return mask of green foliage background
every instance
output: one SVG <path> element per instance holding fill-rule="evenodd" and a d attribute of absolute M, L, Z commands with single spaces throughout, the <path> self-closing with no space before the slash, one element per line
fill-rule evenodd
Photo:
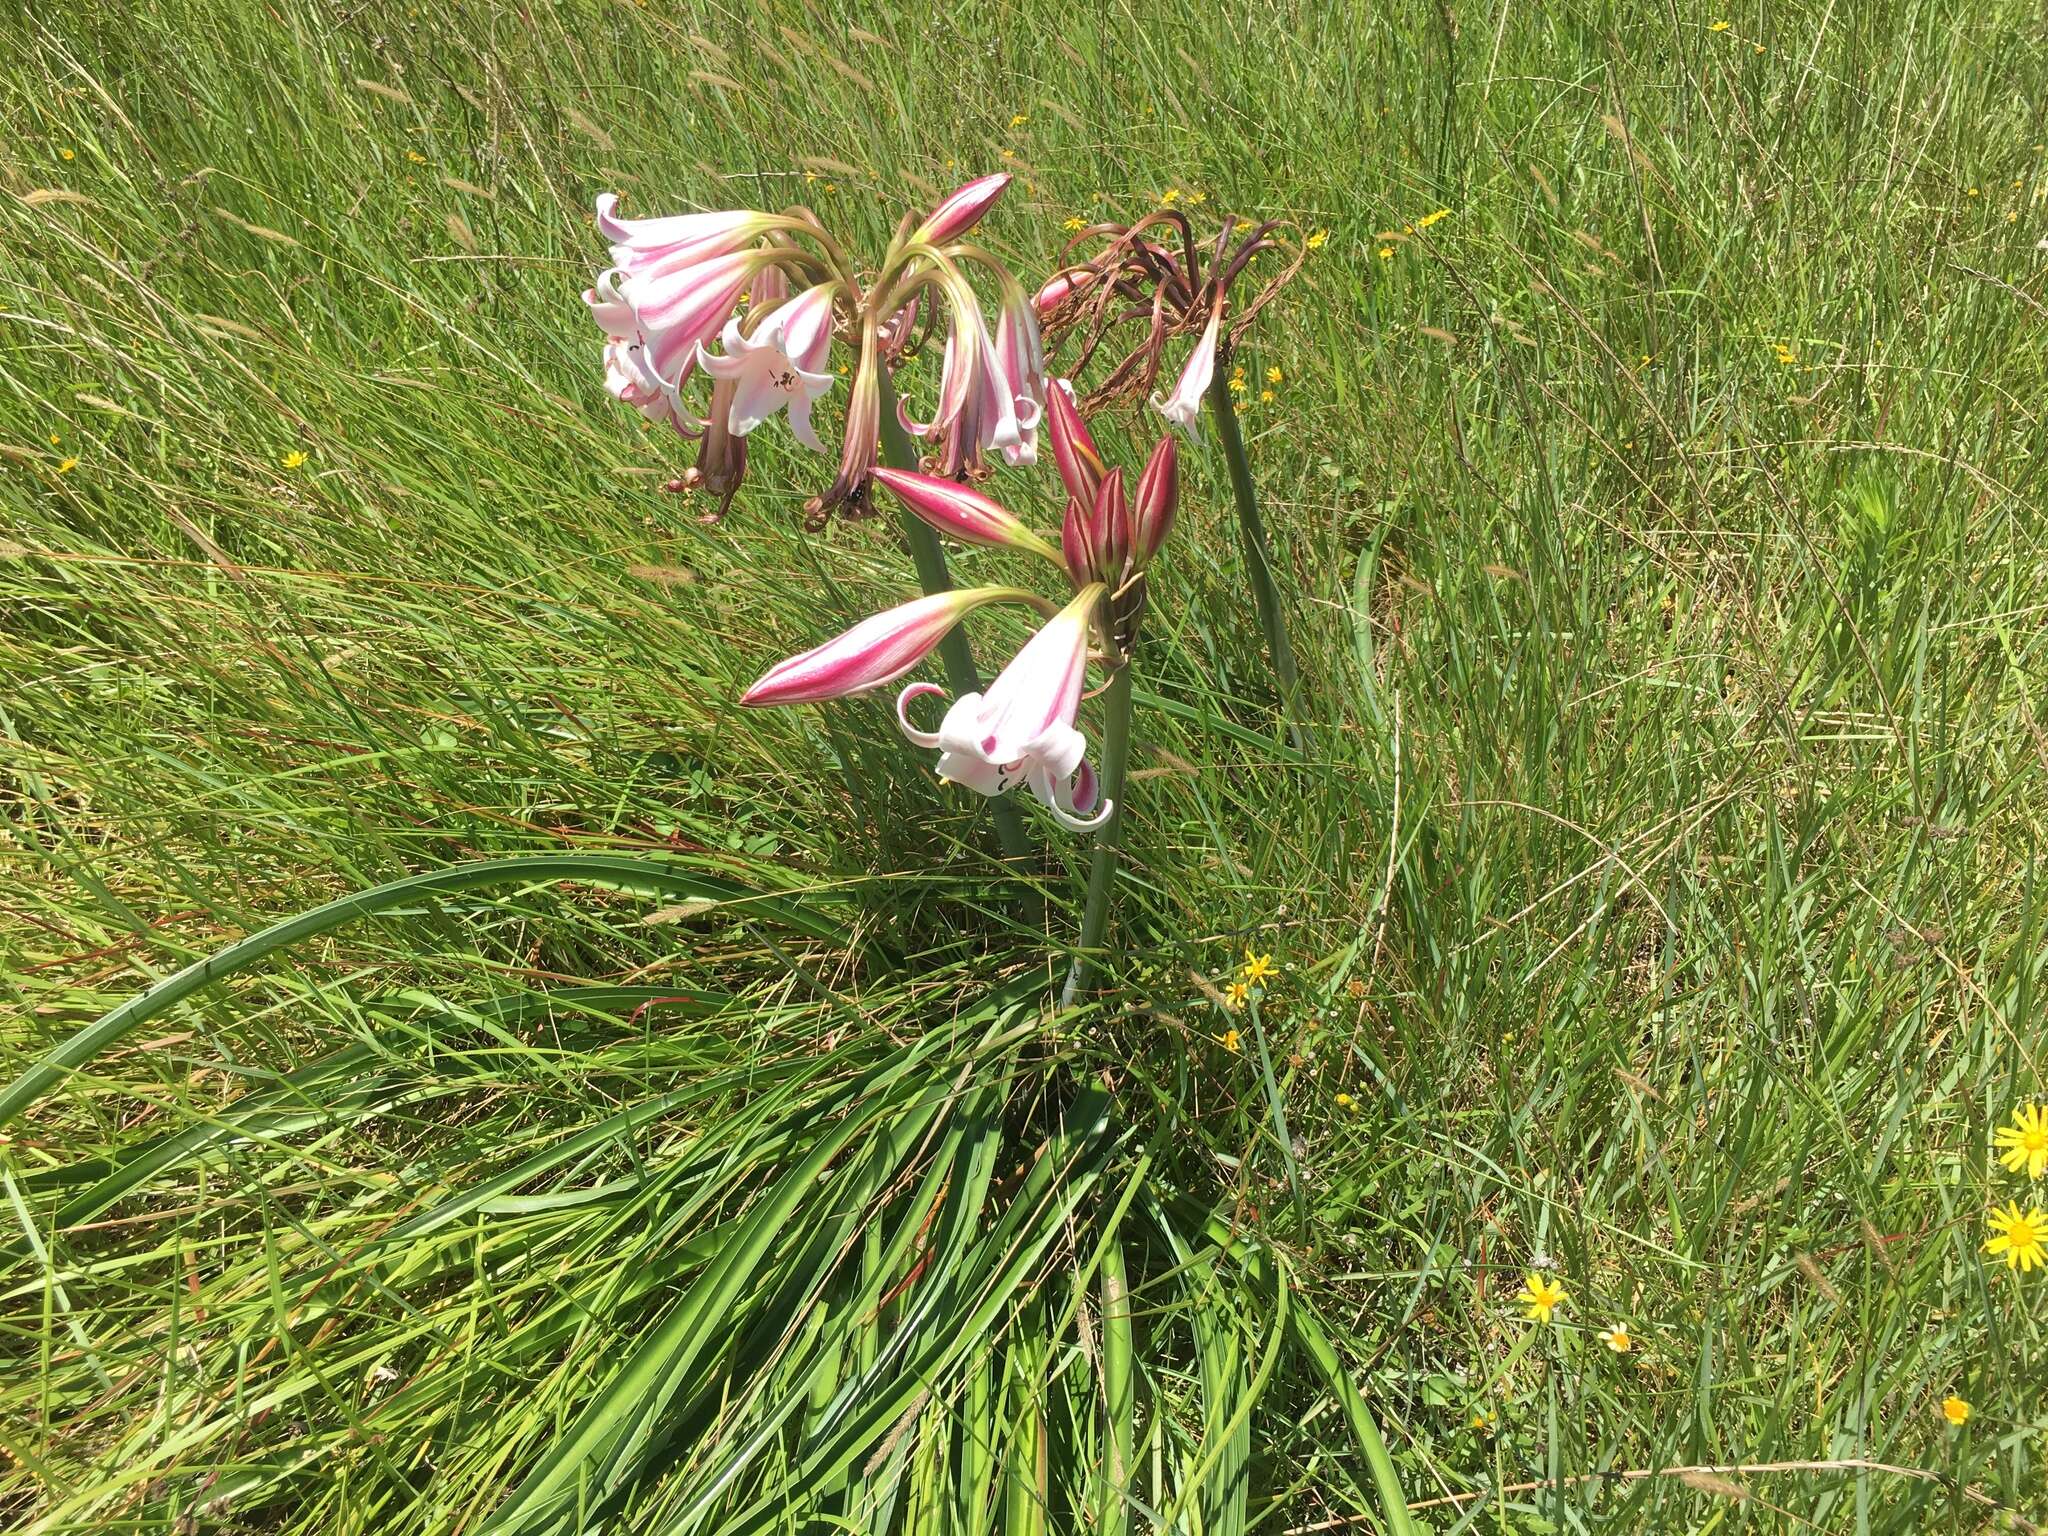
<path fill-rule="evenodd" d="M 1550 1530 L 1976 1530 L 1995 1504 L 2042 1521 L 2044 1281 L 1982 1256 L 1987 1207 L 2041 1196 L 1992 1161 L 1991 1129 L 2040 1089 L 2047 576 L 2039 511 L 2048 384 L 2048 39 L 2038 5 L 1802 2 L 1724 12 L 1616 4 L 851 7 L 832 3 L 312 4 L 81 0 L 0 21 L 0 1036 L 9 1075 L 159 978 L 281 918 L 421 870 L 512 854 L 629 856 L 464 891 L 400 889 L 382 915 L 323 928 L 142 1025 L 61 1079 L 0 1146 L 0 1510 L 23 1531 L 731 1530 L 1397 1529 Z M 1193 216 L 1287 217 L 1328 237 L 1245 351 L 1249 435 L 1312 700 L 1306 752 L 1278 733 L 1213 453 L 1186 456 L 1184 514 L 1156 577 L 1139 705 L 1118 983 L 1078 1016 L 1041 1009 L 1075 926 L 1086 849 L 1043 820 L 1037 915 L 993 861 L 985 807 L 935 785 L 873 703 L 739 716 L 729 703 L 758 670 L 906 590 L 909 568 L 886 522 L 799 532 L 822 465 L 764 430 L 741 502 L 719 528 L 659 489 L 686 454 L 604 398 L 579 290 L 601 254 L 587 209 L 608 188 L 638 211 L 809 200 L 849 244 L 878 252 L 904 208 L 996 166 L 1018 175 L 988 235 L 1024 271 L 1048 266 L 1072 217 L 1130 216 L 1172 193 Z M 1285 967 L 1251 1012 L 1226 1017 L 1215 994 L 1251 946 Z M 1553 1327 L 1527 1325 L 1512 1297 L 1540 1262 L 1570 1293 Z M 1050 471 L 998 482 L 1011 505 L 1051 523 Z M 1790 1461 L 1833 1467 L 1611 1479 L 1613 1472 Z M 1024 634 L 995 617 L 974 629 L 984 663 Z M 1102 433 L 1135 464 L 1155 420 Z"/>

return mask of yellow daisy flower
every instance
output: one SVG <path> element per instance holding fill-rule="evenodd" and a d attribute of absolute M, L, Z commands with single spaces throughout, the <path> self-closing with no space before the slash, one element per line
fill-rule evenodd
<path fill-rule="evenodd" d="M 1241 1008 L 1245 1003 L 1249 995 L 1249 986 L 1242 982 L 1232 982 L 1225 989 L 1225 1006 L 1234 1009 Z M 1236 1033 L 1233 1029 L 1230 1033 L 1230 1040 L 1234 1042 Z M 1236 1048 L 1233 1042 L 1229 1048 Z"/>
<path fill-rule="evenodd" d="M 1384 261 L 1391 260 L 1395 254 L 1392 245 L 1384 245 L 1378 249 L 1378 257 Z"/>
<path fill-rule="evenodd" d="M 67 474 L 77 467 L 79 460 L 75 457 L 64 457 L 56 467 L 56 473 L 61 474 Z"/>
<path fill-rule="evenodd" d="M 1709 31 L 1715 33 L 1726 32 L 1732 25 L 1728 20 L 1717 20 L 1710 24 Z"/>
<path fill-rule="evenodd" d="M 283 455 L 280 460 L 281 466 L 287 470 L 296 470 L 307 462 L 309 456 L 304 450 L 293 450 Z"/>
<path fill-rule="evenodd" d="M 1238 1053 L 1241 1048 L 1241 1039 L 1239 1031 L 1234 1027 L 1227 1030 L 1221 1038 L 1221 1043 L 1226 1050 L 1232 1053 Z"/>
<path fill-rule="evenodd" d="M 1242 968 L 1242 980 L 1248 984 L 1256 984 L 1277 976 L 1278 970 L 1270 953 L 1258 954 L 1248 948 L 1245 953 L 1245 962 Z"/>
<path fill-rule="evenodd" d="M 1063 228 L 1070 230 L 1077 230 L 1085 227 L 1085 222 L 1079 215 L 1073 215 L 1063 220 Z"/>
<path fill-rule="evenodd" d="M 1554 1310 L 1565 1302 L 1567 1294 L 1560 1284 L 1534 1271 L 1526 1275 L 1523 1287 L 1516 1300 L 1527 1307 L 1526 1317 L 1529 1321 L 1547 1323 L 1551 1321 Z"/>
<path fill-rule="evenodd" d="M 1634 1341 L 1625 1324 L 1617 1322 L 1605 1329 L 1599 1331 L 1598 1337 L 1614 1353 L 1628 1353 L 1634 1346 Z"/>
<path fill-rule="evenodd" d="M 2011 1125 L 1996 1130 L 1993 1140 L 2000 1149 L 1999 1160 L 2006 1169 L 2015 1173 L 2025 1170 L 2028 1179 L 2039 1180 L 2048 1172 L 2048 1107 L 2030 1103 L 2013 1110 Z"/>
<path fill-rule="evenodd" d="M 1328 229 L 1318 229 L 1307 236 L 1304 242 L 1305 248 L 1309 250 L 1316 250 L 1322 248 L 1327 241 L 1329 234 Z"/>
<path fill-rule="evenodd" d="M 1284 381 L 1284 371 L 1279 365 L 1272 365 L 1266 371 L 1266 379 L 1268 383 L 1276 385 Z"/>
<path fill-rule="evenodd" d="M 1972 1407 L 1970 1403 L 1958 1396 L 1951 1394 L 1944 1399 L 1941 1405 L 1942 1413 L 1949 1424 L 1957 1426 L 1965 1424 L 1971 1415 Z"/>
<path fill-rule="evenodd" d="M 2048 1263 L 2048 1214 L 2037 1206 L 2023 1212 L 2017 1202 L 2010 1202 L 2004 1210 L 1993 1210 L 1987 1220 L 1993 1234 L 1984 1244 L 1984 1251 L 1995 1257 L 2003 1257 L 2008 1267 L 2025 1272 Z"/>

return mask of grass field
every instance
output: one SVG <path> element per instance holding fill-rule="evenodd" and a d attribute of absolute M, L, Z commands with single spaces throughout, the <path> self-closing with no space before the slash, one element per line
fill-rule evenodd
<path fill-rule="evenodd" d="M 891 1531 L 1971 1531 L 2048 1523 L 2048 1282 L 1984 1253 L 1989 1211 L 2043 1192 L 1996 1161 L 1995 1129 L 2042 1095 L 2047 755 L 2048 41 L 2039 5 L 1820 0 L 1734 7 L 1297 4 L 868 8 L 827 0 L 419 5 L 77 0 L 0 19 L 0 1067 L 5 1078 L 179 968 L 330 899 L 477 860 L 553 860 L 387 892 L 377 913 L 316 923 L 61 1073 L 0 1140 L 0 1523 L 24 1532 Z M 852 247 L 879 253 L 904 209 L 991 168 L 1017 175 L 986 237 L 1027 275 L 1048 270 L 1069 220 L 1180 207 L 1291 219 L 1322 240 L 1246 348 L 1246 435 L 1280 559 L 1308 701 L 1300 751 L 1278 721 L 1215 452 L 1186 452 L 1182 519 L 1153 577 L 1114 956 L 1094 1002 L 1057 1013 L 1089 849 L 1034 811 L 1033 902 L 995 856 L 986 802 L 938 785 L 873 702 L 742 714 L 731 702 L 757 672 L 910 588 L 893 523 L 799 529 L 820 465 L 767 429 L 726 521 L 662 490 L 688 448 L 605 398 L 580 290 L 602 258 L 590 202 L 616 189 L 634 212 L 808 201 Z M 1282 967 L 1252 1008 L 1219 1006 L 1248 948 Z M 1011 506 L 1056 522 L 1050 469 L 1000 476 Z M 1532 1270 L 1567 1292 L 1548 1325 L 1515 1301 Z M 1023 636 L 1021 619 L 975 617 L 984 664 Z M 1133 464 L 1157 429 L 1149 414 L 1102 431 Z"/>

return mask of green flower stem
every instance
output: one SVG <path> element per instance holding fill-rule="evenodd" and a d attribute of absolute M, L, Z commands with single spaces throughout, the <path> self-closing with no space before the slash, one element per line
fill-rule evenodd
<path fill-rule="evenodd" d="M 1061 999 L 1062 1008 L 1072 1006 L 1087 980 L 1091 953 L 1102 945 L 1107 929 L 1110 904 L 1126 815 L 1125 796 L 1132 710 L 1133 664 L 1127 661 L 1114 675 L 1105 693 L 1101 793 L 1115 803 L 1110 818 L 1096 834 L 1078 953 L 1072 961 Z"/>
<path fill-rule="evenodd" d="M 1298 675 L 1264 525 L 1257 503 L 1256 492 L 1230 392 L 1226 370 L 1218 366 L 1206 395 L 1216 434 L 1229 467 L 1247 570 L 1286 720 L 1297 750 L 1303 746 L 1297 721 Z"/>
<path fill-rule="evenodd" d="M 924 594 L 933 595 L 953 589 L 938 533 L 906 508 L 900 511 L 901 526 Z M 918 451 L 898 417 L 892 382 L 885 368 L 881 388 L 880 444 L 882 461 L 895 468 L 917 470 L 919 463 Z M 981 684 L 964 627 L 956 625 L 939 644 L 940 655 L 954 697 L 981 690 Z M 1019 864 L 1031 858 L 1031 839 L 1013 802 L 999 795 L 990 801 L 998 840 L 1006 861 Z"/>

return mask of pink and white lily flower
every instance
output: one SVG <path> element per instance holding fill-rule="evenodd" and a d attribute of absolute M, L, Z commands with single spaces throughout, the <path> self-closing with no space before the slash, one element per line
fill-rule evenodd
<path fill-rule="evenodd" d="M 909 722 L 908 707 L 917 698 L 945 693 L 935 684 L 913 684 L 898 696 L 899 727 L 916 746 L 940 749 L 937 776 L 991 797 L 1027 785 L 1062 825 L 1080 833 L 1101 827 L 1114 811 L 1114 802 L 1099 799 L 1096 775 L 1086 760 L 1086 739 L 1074 724 L 1085 677 L 1090 624 L 1106 588 L 1092 582 L 1038 631 L 984 693 L 966 693 L 951 703 L 937 732 L 923 732 Z"/>
<path fill-rule="evenodd" d="M 618 198 L 607 192 L 596 199 L 596 224 L 610 244 L 614 267 L 632 275 L 656 265 L 686 265 L 743 249 L 775 223 L 771 216 L 752 210 L 726 210 L 640 219 L 621 219 L 614 212 Z"/>
<path fill-rule="evenodd" d="M 688 435 L 691 429 L 688 419 L 681 410 L 675 393 L 646 365 L 644 348 L 641 342 L 612 337 L 607 340 L 603 354 L 606 389 L 614 398 L 637 409 L 653 423 L 669 423 L 679 432 Z"/>
<path fill-rule="evenodd" d="M 1149 403 L 1174 425 L 1193 437 L 1204 397 L 1213 379 L 1220 326 L 1220 305 L 1215 308 L 1170 397 L 1153 394 Z"/>
<path fill-rule="evenodd" d="M 1030 463 L 1034 456 L 1038 406 L 1028 399 L 1023 402 L 1029 414 L 1030 445 L 1027 449 L 1026 424 L 1019 419 L 1019 399 L 1010 386 L 997 347 L 969 291 L 951 296 L 952 320 L 944 346 L 938 406 L 931 421 L 919 423 L 910 416 L 906 401 L 898 400 L 899 419 L 912 437 L 944 439 L 944 448 L 938 459 L 943 473 L 953 475 L 979 467 L 987 450 L 999 450 L 1011 464 Z"/>
<path fill-rule="evenodd" d="M 1042 598 L 1023 589 L 993 586 L 946 591 L 914 600 L 869 617 L 836 638 L 776 664 L 751 686 L 739 702 L 754 707 L 821 701 L 857 695 L 898 680 L 921 661 L 967 613 L 990 602 L 1019 601 L 1049 608 Z"/>
<path fill-rule="evenodd" d="M 827 452 L 810 421 L 812 403 L 831 388 L 835 378 L 824 370 L 832 337 L 833 307 L 837 284 L 824 282 L 770 312 L 746 335 L 739 319 L 728 319 L 721 334 L 724 356 L 714 356 L 699 346 L 697 360 L 711 378 L 736 384 L 727 428 L 742 437 L 786 405 L 792 432 L 802 444 L 821 454 Z"/>
<path fill-rule="evenodd" d="M 1005 294 L 995 334 L 994 350 L 1002 390 L 1007 394 L 1018 433 L 1018 442 L 1003 447 L 1004 460 L 1014 467 L 1035 464 L 1037 430 L 1044 412 L 1047 396 L 1045 359 L 1039 325 L 1030 301 L 1020 286 L 1011 285 L 1011 291 Z"/>

